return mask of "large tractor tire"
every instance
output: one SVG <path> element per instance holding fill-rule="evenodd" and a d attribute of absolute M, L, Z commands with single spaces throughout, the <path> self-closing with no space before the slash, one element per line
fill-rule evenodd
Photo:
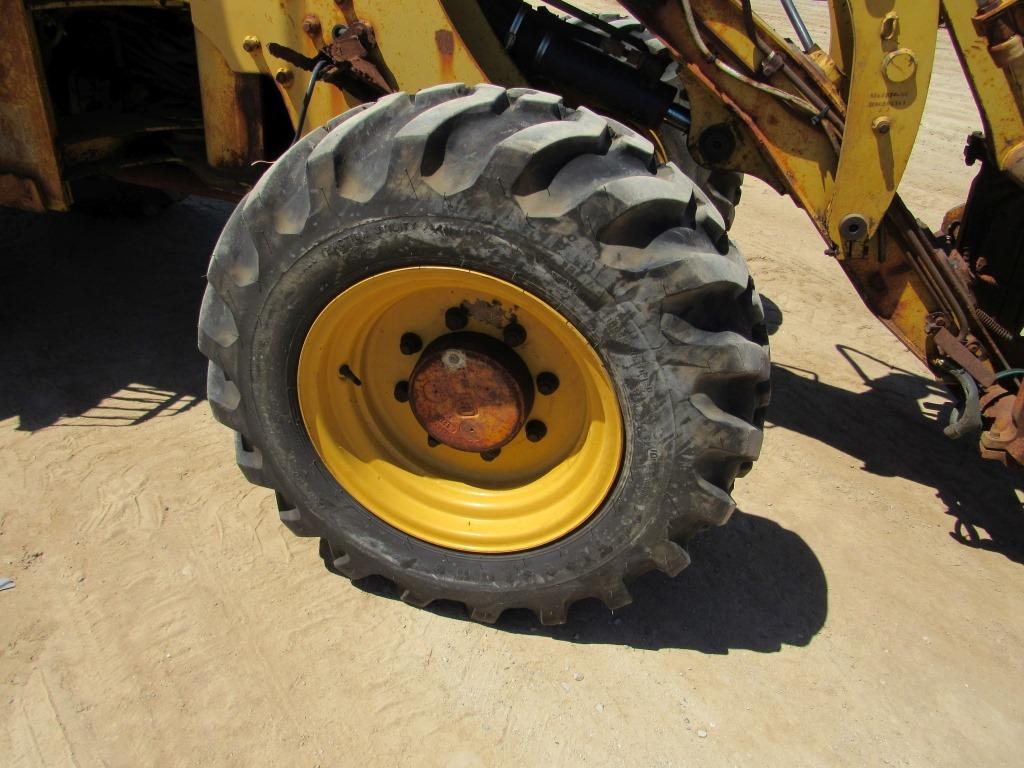
<path fill-rule="evenodd" d="M 295 533 L 325 539 L 336 570 L 353 579 L 377 574 L 394 581 L 403 600 L 420 607 L 438 599 L 462 601 L 474 619 L 493 622 L 508 608 L 532 608 L 544 623 L 562 623 L 572 602 L 594 596 L 615 610 L 631 601 L 626 582 L 653 568 L 674 576 L 690 562 L 684 546 L 693 534 L 730 518 L 733 481 L 759 455 L 770 365 L 761 304 L 742 258 L 726 235 L 722 216 L 674 165 L 656 166 L 651 143 L 627 128 L 584 109 L 569 111 L 558 97 L 532 90 L 446 85 L 411 94 L 399 93 L 346 113 L 308 135 L 274 164 L 231 217 L 214 251 L 200 319 L 199 346 L 210 361 L 208 393 L 215 417 L 235 431 L 238 463 L 250 481 L 275 489 L 282 519 Z"/>

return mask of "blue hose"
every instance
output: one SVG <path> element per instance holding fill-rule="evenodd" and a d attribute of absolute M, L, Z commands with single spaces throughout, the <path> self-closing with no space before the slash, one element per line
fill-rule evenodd
<path fill-rule="evenodd" d="M 1024 377 L 1024 369 L 1018 368 L 1011 369 L 1008 369 L 1000 372 L 995 375 L 994 380 L 998 382 L 999 381 L 1008 378 L 1015 378 Z"/>

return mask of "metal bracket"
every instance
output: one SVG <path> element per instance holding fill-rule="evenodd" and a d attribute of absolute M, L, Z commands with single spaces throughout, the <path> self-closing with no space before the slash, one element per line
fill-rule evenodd
<path fill-rule="evenodd" d="M 830 5 L 834 13 L 843 5 L 849 18 L 853 46 L 848 75 L 849 85 L 846 125 L 826 218 L 829 233 L 834 243 L 842 245 L 841 223 L 848 214 L 857 213 L 867 224 L 866 236 L 874 235 L 893 200 L 911 154 L 923 112 L 936 48 L 936 31 L 939 13 L 939 0 L 894 0 L 883 4 L 832 1 Z M 884 5 L 890 11 L 883 16 L 878 5 Z"/>
<path fill-rule="evenodd" d="M 982 426 L 981 412 L 978 386 L 972 376 L 962 369 L 957 368 L 948 370 L 950 374 L 955 377 L 964 392 L 964 406 L 962 411 L 954 408 L 951 414 L 949 425 L 943 429 L 944 434 L 951 439 L 957 439 L 980 430 Z"/>
<path fill-rule="evenodd" d="M 377 50 L 375 35 L 371 26 L 363 21 L 357 21 L 347 26 L 339 26 L 333 39 L 322 46 L 317 57 L 308 57 L 292 49 L 273 42 L 267 46 L 270 54 L 306 71 L 311 71 L 320 60 L 330 62 L 319 79 L 341 88 L 348 88 L 355 84 L 363 86 L 373 98 L 395 92 L 371 55 Z M 308 17 L 306 22 L 313 21 L 316 17 Z"/>

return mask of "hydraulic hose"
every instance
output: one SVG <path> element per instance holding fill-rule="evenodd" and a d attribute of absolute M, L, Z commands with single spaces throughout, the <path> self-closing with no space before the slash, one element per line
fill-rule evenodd
<path fill-rule="evenodd" d="M 292 144 L 297 143 L 301 137 L 303 127 L 314 88 L 319 78 L 324 67 L 331 63 L 328 59 L 320 59 L 314 66 L 306 89 L 296 125 L 296 130 L 293 139 Z"/>

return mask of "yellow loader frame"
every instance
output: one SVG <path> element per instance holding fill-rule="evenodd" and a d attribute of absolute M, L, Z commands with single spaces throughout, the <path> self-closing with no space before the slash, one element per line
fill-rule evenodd
<path fill-rule="evenodd" d="M 1024 29 L 1024 4 L 1016 0 L 830 0 L 831 34 L 827 51 L 815 46 L 802 51 L 750 11 L 749 0 L 626 0 L 623 5 L 667 45 L 679 63 L 678 77 L 690 103 L 689 150 L 698 163 L 708 168 L 752 174 L 793 199 L 807 214 L 871 311 L 926 364 L 949 380 L 952 366 L 967 374 L 979 388 L 988 418 L 1005 421 L 994 453 L 1023 460 L 1024 439 L 1012 430 L 1024 416 L 1024 400 L 998 372 L 1020 364 L 1004 355 L 1006 345 L 972 314 L 972 303 L 896 193 L 917 136 L 932 72 L 938 23 L 945 21 L 972 89 L 984 128 L 988 162 L 1019 184 L 1024 184 L 1024 49 L 1018 30 Z M 188 5 L 195 32 L 207 161 L 211 169 L 247 168 L 263 159 L 262 125 L 254 116 L 254 76 L 272 78 L 294 125 L 298 123 L 308 79 L 281 50 L 315 56 L 337 25 L 365 24 L 372 30 L 383 69 L 396 89 L 414 91 L 444 82 L 493 82 L 510 87 L 528 83 L 488 24 L 479 1 L 295 0 L 274 4 L 218 0 L 192 0 Z M 137 0 L 0 0 L 6 24 L 0 76 L 0 205 L 61 211 L 72 202 L 62 176 L 62 157 L 33 30 L 33 14 L 41 9 L 154 4 Z M 313 128 L 360 102 L 347 91 L 321 86 L 310 98 L 304 127 Z"/>

